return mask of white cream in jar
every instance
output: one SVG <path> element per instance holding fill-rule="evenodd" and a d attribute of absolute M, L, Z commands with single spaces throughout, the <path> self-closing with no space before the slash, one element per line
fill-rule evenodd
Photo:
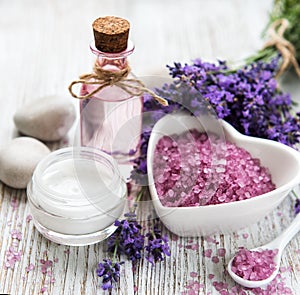
<path fill-rule="evenodd" d="M 33 175 L 32 180 L 28 185 L 27 192 L 29 203 L 35 225 L 40 232 L 49 239 L 62 244 L 73 245 L 85 245 L 95 243 L 106 238 L 115 230 L 114 221 L 122 215 L 124 208 L 127 194 L 126 183 L 120 175 L 117 164 L 114 159 L 105 153 L 93 148 L 81 147 L 79 148 L 65 148 L 53 152 L 41 161 L 36 168 Z"/>

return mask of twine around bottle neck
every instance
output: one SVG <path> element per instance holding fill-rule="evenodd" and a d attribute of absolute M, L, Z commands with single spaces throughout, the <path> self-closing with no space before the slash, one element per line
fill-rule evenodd
<path fill-rule="evenodd" d="M 284 33 L 289 26 L 289 23 L 287 19 L 276 19 L 270 26 L 267 32 L 271 39 L 265 43 L 264 48 L 275 46 L 281 55 L 283 60 L 278 71 L 276 75 L 277 78 L 281 76 L 290 65 L 293 65 L 296 73 L 300 78 L 300 69 L 297 60 L 295 56 L 296 53 L 293 44 L 283 37 Z"/>
<path fill-rule="evenodd" d="M 88 99 L 92 97 L 104 88 L 110 86 L 116 86 L 120 88 L 132 96 L 141 96 L 145 93 L 147 93 L 153 97 L 157 101 L 164 106 L 168 106 L 167 100 L 159 96 L 154 92 L 146 87 L 141 80 L 137 79 L 131 79 L 127 78 L 127 77 L 131 70 L 129 65 L 127 63 L 124 69 L 122 69 L 115 71 L 106 70 L 100 66 L 96 60 L 94 65 L 93 72 L 88 74 L 84 74 L 80 76 L 78 80 L 74 80 L 69 86 L 68 89 L 70 93 L 74 98 L 83 99 Z M 98 87 L 85 95 L 77 95 L 73 90 L 73 86 L 77 84 L 98 85 Z"/>

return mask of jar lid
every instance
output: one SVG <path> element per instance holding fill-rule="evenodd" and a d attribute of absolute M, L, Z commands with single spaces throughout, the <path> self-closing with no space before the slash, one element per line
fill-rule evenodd
<path fill-rule="evenodd" d="M 128 21 L 122 18 L 113 16 L 107 16 L 105 17 L 101 17 L 97 19 L 93 22 L 93 28 L 95 43 L 97 49 L 103 52 L 116 53 L 124 51 L 127 47 L 127 43 L 129 34 L 130 25 Z"/>

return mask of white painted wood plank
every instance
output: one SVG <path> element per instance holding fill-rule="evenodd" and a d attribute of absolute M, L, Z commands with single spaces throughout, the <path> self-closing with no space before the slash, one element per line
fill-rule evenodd
<path fill-rule="evenodd" d="M 1 88 L 0 107 L 2 111 L 0 118 L 0 145 L 4 144 L 16 135 L 12 118 L 17 107 L 41 95 L 63 93 L 69 98 L 66 86 L 81 73 L 90 71 L 94 58 L 89 51 L 88 44 L 92 38 L 91 23 L 97 16 L 114 14 L 128 18 L 132 24 L 131 36 L 136 45 L 136 50 L 130 59 L 133 68 L 138 75 L 143 76 L 163 70 L 166 64 L 175 61 L 187 62 L 197 57 L 213 60 L 218 57 L 230 60 L 240 59 L 257 50 L 264 42 L 258 37 L 267 20 L 267 13 L 271 5 L 271 0 L 265 1 L 213 0 L 141 1 L 135 0 L 117 1 L 95 0 L 83 2 L 78 0 L 73 1 L 1 0 L 0 5 L 1 16 L 0 23 L 0 84 Z M 51 268 L 56 282 L 49 284 L 47 294 L 105 294 L 99 287 L 101 280 L 94 274 L 97 263 L 107 256 L 103 248 L 103 243 L 80 248 L 57 245 L 46 240 L 34 229 L 32 222 L 26 223 L 26 217 L 29 213 L 25 191 L 17 191 L 0 184 L 0 293 L 33 295 L 40 294 L 47 278 L 41 271 L 41 259 L 58 260 Z M 209 242 L 203 238 L 181 238 L 171 241 L 171 257 L 152 268 L 145 260 L 140 260 L 133 274 L 131 263 L 127 261 L 123 267 L 123 273 L 119 285 L 111 294 L 133 294 L 136 287 L 136 294 L 180 294 L 188 291 L 192 281 L 196 281 L 203 285 L 199 290 L 199 294 L 219 294 L 212 285 L 213 281 L 225 281 L 231 286 L 235 285 L 224 271 L 227 262 L 239 246 L 254 247 L 269 241 L 281 232 L 292 220 L 292 201 L 288 197 L 279 208 L 259 223 L 231 235 L 213 237 L 219 244 Z M 300 238 L 296 237 L 287 248 L 281 264 L 285 267 L 291 266 L 292 271 L 284 273 L 287 285 L 292 288 L 295 294 L 300 290 L 300 263 L 299 258 Z M 12 271 L 3 268 L 6 258 L 5 254 L 12 242 L 11 233 L 12 229 L 19 229 L 23 234 L 18 247 L 23 250 L 22 258 Z M 214 255 L 219 247 L 227 249 L 225 257 L 216 264 L 203 255 L 205 250 L 212 249 Z M 15 212 L 11 205 L 11 200 L 16 197 L 20 203 Z M 32 262 L 36 268 L 27 274 L 25 269 Z M 67 143 L 63 141 L 50 146 L 53 150 Z M 288 86 L 296 93 L 298 89 L 295 81 Z M 150 209 L 148 206 L 143 215 L 145 220 Z M 216 275 L 212 280 L 208 279 L 209 274 Z M 246 240 L 242 235 L 246 233 L 250 234 Z M 73 143 L 72 135 L 68 142 Z M 191 273 L 195 273 L 196 277 L 191 277 Z"/>

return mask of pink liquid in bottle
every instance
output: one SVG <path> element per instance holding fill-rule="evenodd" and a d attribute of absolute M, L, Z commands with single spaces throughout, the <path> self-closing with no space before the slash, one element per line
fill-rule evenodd
<path fill-rule="evenodd" d="M 81 145 L 95 147 L 112 155 L 120 164 L 124 164 L 128 163 L 138 155 L 138 149 L 140 140 L 142 125 L 142 113 L 143 101 L 141 96 L 134 96 L 130 94 L 116 85 L 112 85 L 104 88 L 90 98 L 81 100 L 80 107 Z M 119 53 L 105 53 L 98 50 L 92 44 L 91 48 L 92 52 L 97 55 L 97 61 L 98 65 L 105 70 L 114 71 L 119 71 L 127 67 L 127 56 L 133 52 L 134 48 L 133 44 L 129 42 L 127 49 Z M 96 89 L 100 85 L 83 84 L 80 95 L 86 95 Z M 130 72 L 127 79 L 135 78 Z"/>

